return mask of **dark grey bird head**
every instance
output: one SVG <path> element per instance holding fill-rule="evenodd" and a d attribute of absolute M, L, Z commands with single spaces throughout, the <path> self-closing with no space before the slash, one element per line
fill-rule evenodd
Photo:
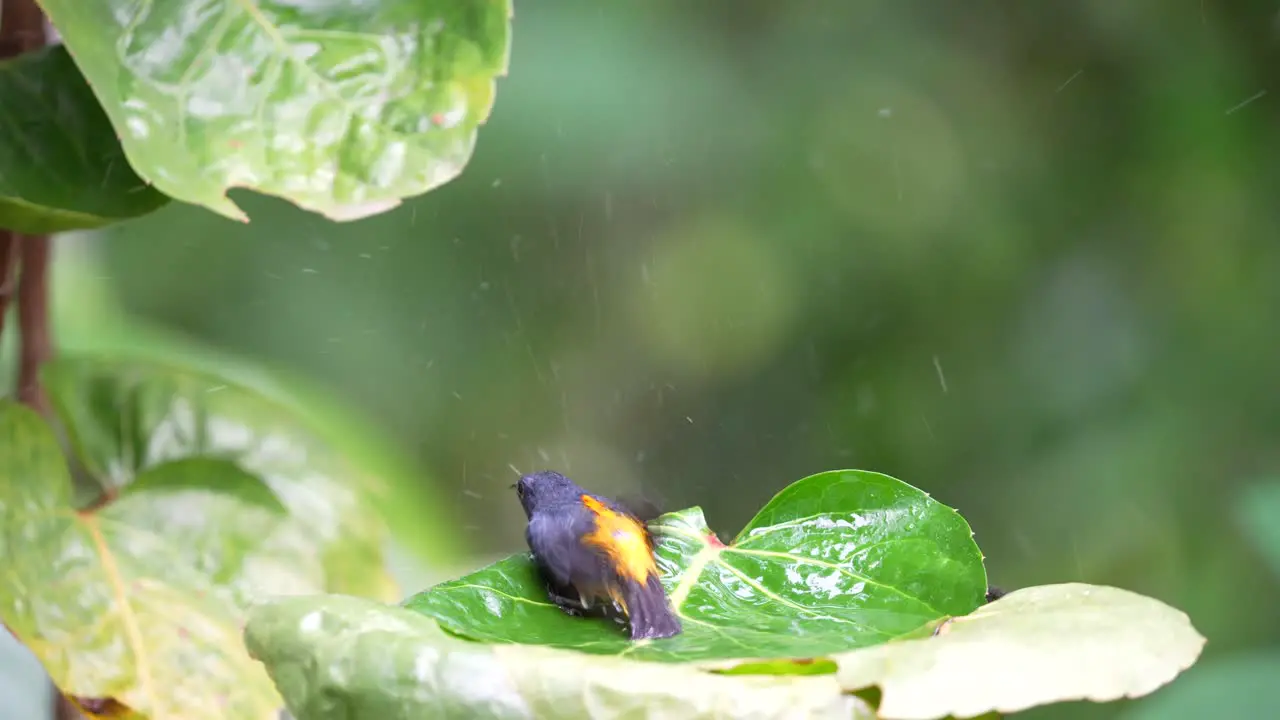
<path fill-rule="evenodd" d="M 586 491 L 564 475 L 554 471 L 540 471 L 521 476 L 514 486 L 527 516 L 531 518 L 536 511 L 564 504 L 575 504 Z"/>

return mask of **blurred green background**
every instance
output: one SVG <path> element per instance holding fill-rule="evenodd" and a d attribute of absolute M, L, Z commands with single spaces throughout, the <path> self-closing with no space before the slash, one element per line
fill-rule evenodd
<path fill-rule="evenodd" d="M 388 504 L 403 545 L 406 588 L 522 548 L 523 516 L 509 488 L 517 472 L 554 467 L 601 493 L 639 492 L 669 508 L 702 505 L 720 533 L 731 536 L 777 489 L 812 472 L 853 466 L 894 474 L 958 508 L 976 530 L 993 582 L 1006 587 L 1074 580 L 1124 586 L 1183 608 L 1210 641 L 1198 672 L 1247 654 L 1273 664 L 1280 649 L 1280 566 L 1265 559 L 1280 546 L 1280 493 L 1266 492 L 1280 471 L 1280 103 L 1269 93 L 1280 57 L 1278 4 L 1090 0 L 1076 3 L 851 1 L 600 4 L 559 0 L 517 7 L 511 69 L 472 162 L 461 178 L 384 216 L 339 226 L 270 198 L 236 195 L 253 220 L 246 226 L 180 205 L 58 248 L 80 268 L 58 286 L 64 340 L 97 347 L 122 319 L 298 379 L 363 413 L 362 428 L 410 462 Z M 1120 705 L 1043 708 L 1026 717 L 1117 717 Z"/>

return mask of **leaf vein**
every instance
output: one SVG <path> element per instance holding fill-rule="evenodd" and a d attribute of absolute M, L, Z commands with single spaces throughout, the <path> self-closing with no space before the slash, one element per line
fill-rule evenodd
<path fill-rule="evenodd" d="M 124 587 L 123 580 L 113 554 L 107 546 L 95 516 L 83 515 L 81 519 L 89 533 L 102 562 L 103 568 L 118 603 L 120 615 L 127 639 L 135 657 L 139 681 L 143 695 L 147 698 L 150 710 L 155 713 L 160 707 L 151 674 L 149 660 L 145 652 L 141 631 Z"/>
<path fill-rule="evenodd" d="M 801 605 L 776 594 L 764 587 L 741 571 L 725 563 L 720 563 L 724 568 L 747 584 L 754 588 L 764 596 L 778 603 L 804 613 L 823 619 L 839 623 L 852 625 L 866 631 L 885 636 L 890 638 L 890 634 L 883 631 L 848 619 L 835 617 Z"/>
<path fill-rule="evenodd" d="M 551 602 L 544 602 L 516 596 L 493 588 L 469 583 L 438 588 L 438 591 L 445 592 L 468 589 L 477 590 L 494 594 L 508 599 L 517 602 L 540 606 L 555 607 Z"/>
<path fill-rule="evenodd" d="M 944 614 L 922 599 L 901 589 L 881 583 L 873 579 L 855 572 L 842 565 L 808 557 L 780 552 L 729 547 L 724 551 L 756 556 L 786 558 L 796 562 L 810 564 L 835 570 L 844 574 L 854 579 L 896 594 L 906 599 L 915 601 L 938 616 Z"/>

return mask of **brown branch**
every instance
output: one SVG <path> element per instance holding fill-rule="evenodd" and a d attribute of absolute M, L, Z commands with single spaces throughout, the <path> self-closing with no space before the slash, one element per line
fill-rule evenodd
<path fill-rule="evenodd" d="M 84 720 L 84 717 L 77 706 L 66 696 L 51 682 L 53 697 L 53 706 L 52 710 L 53 720 Z"/>
<path fill-rule="evenodd" d="M 0 3 L 0 60 L 11 58 L 44 45 L 43 15 L 38 5 L 32 0 L 5 0 Z M 17 255 L 20 238 L 16 232 L 0 229 L 0 332 L 4 328 L 5 316 L 12 294 L 12 280 L 17 264 Z"/>
<path fill-rule="evenodd" d="M 21 235 L 7 230 L 0 238 L 0 291 L 0 309 L 7 306 L 15 253 L 19 257 L 21 265 L 17 291 L 18 324 L 21 335 L 17 389 L 17 398 L 45 415 L 48 410 L 48 404 L 39 382 L 40 366 L 52 356 L 52 346 L 48 323 L 48 283 L 50 240 L 48 235 Z M 45 25 L 43 13 L 35 0 L 6 0 L 0 4 L 0 60 L 14 57 L 45 46 Z"/>
<path fill-rule="evenodd" d="M 19 239 L 18 234 L 7 230 L 0 229 L 0 336 L 2 336 L 8 309 L 9 303 L 13 295 L 14 284 L 13 279 L 18 261 Z"/>
<path fill-rule="evenodd" d="M 48 403 L 39 382 L 39 367 L 52 356 L 52 341 L 48 326 L 48 279 L 51 242 L 49 236 L 21 236 L 16 232 L 0 229 L 0 330 L 3 330 L 4 314 L 13 295 L 13 275 L 20 260 L 22 267 L 17 290 L 18 320 L 21 337 L 19 357 L 18 398 L 47 415 Z M 42 10 L 34 0 L 0 0 L 0 60 L 14 57 L 45 46 L 45 20 Z M 53 699 L 50 713 L 55 720 L 76 720 L 83 717 L 76 707 L 50 680 Z"/>
<path fill-rule="evenodd" d="M 45 46 L 44 17 L 40 8 L 34 0 L 5 0 L 0 6 L 0 59 L 11 58 L 26 52 Z"/>
<path fill-rule="evenodd" d="M 20 401 L 47 416 L 50 408 L 39 377 L 41 366 L 52 357 L 53 352 L 49 321 L 48 282 L 51 239 L 48 235 L 23 235 L 21 251 L 21 273 L 18 286 L 17 308 L 20 339 L 17 396 Z"/>
<path fill-rule="evenodd" d="M 6 263 L 17 257 L 21 262 L 21 272 L 17 289 L 17 309 L 20 338 L 17 390 L 18 399 L 47 417 L 51 411 L 39 377 L 40 366 L 53 355 L 49 320 L 48 297 L 49 266 L 52 242 L 48 235 L 32 236 L 20 236 L 15 233 L 6 233 L 12 245 L 0 249 Z M 77 707 L 50 678 L 52 720 L 83 720 L 84 717 Z M 3 278 L 3 294 L 0 303 L 4 303 L 12 291 L 12 277 L 7 274 L 12 268 L 5 268 Z"/>

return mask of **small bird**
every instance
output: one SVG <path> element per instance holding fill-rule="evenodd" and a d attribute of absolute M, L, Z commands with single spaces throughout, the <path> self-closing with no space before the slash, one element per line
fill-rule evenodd
<path fill-rule="evenodd" d="M 646 525 L 625 507 L 607 498 L 591 494 L 557 471 L 541 471 L 522 476 L 514 486 L 528 518 L 526 540 L 546 584 L 550 601 L 572 616 L 589 612 L 597 601 L 610 601 L 628 620 L 631 640 L 667 638 L 679 634 L 683 628 L 669 604 L 654 556 L 654 541 Z"/>

